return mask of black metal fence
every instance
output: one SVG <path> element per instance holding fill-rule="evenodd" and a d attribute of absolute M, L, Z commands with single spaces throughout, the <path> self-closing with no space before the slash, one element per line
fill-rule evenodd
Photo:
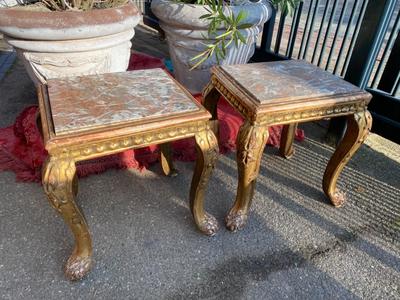
<path fill-rule="evenodd" d="M 399 34 L 400 24 L 400 0 L 312 0 L 302 1 L 292 16 L 282 14 L 274 15 L 264 28 L 261 41 L 253 59 L 257 61 L 263 61 L 281 59 L 304 59 L 371 92 L 374 96 L 369 107 L 374 117 L 374 123 L 373 130 L 386 137 L 400 143 L 400 38 Z"/>

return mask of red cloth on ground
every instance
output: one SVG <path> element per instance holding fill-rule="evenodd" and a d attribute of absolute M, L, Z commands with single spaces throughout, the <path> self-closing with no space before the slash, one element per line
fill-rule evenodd
<path fill-rule="evenodd" d="M 0 171 L 12 171 L 16 173 L 16 180 L 26 182 L 39 182 L 41 178 L 41 167 L 47 156 L 37 123 L 38 106 L 30 106 L 23 110 L 12 126 L 0 129 Z M 102 172 L 111 168 L 123 169 L 128 168 L 142 169 L 159 160 L 159 153 L 158 146 L 154 145 L 143 149 L 129 150 L 120 153 L 77 163 L 77 172 L 80 177 Z M 220 137 L 219 144 L 221 154 L 235 149 L 236 135 L 243 121 L 242 117 L 222 98 L 218 104 L 218 115 L 220 127 Z M 183 161 L 193 161 L 196 156 L 193 138 L 176 141 L 172 143 L 174 158 Z M 165 68 L 161 59 L 138 53 L 132 53 L 128 70 L 148 69 L 159 67 Z M 279 145 L 282 126 L 272 126 L 267 144 L 275 146 Z M 296 139 L 300 141 L 304 140 L 304 133 L 299 129 L 296 133 Z M 201 102 L 201 94 L 195 97 Z"/>

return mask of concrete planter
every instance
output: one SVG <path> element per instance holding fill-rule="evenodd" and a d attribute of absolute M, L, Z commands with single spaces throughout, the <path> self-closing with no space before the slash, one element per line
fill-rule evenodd
<path fill-rule="evenodd" d="M 204 43 L 210 43 L 210 40 L 204 40 L 203 36 L 208 36 L 207 32 L 209 25 L 208 21 L 200 19 L 200 16 L 208 13 L 204 6 L 198 5 L 177 3 L 169 0 L 153 0 L 151 6 L 153 12 L 160 20 L 160 26 L 165 31 L 176 78 L 193 93 L 200 92 L 210 79 L 210 68 L 217 63 L 216 58 L 211 58 L 195 70 L 189 71 L 194 64 L 190 59 L 205 50 Z M 243 9 L 247 14 L 247 19 L 243 22 L 253 24 L 253 27 L 240 31 L 248 40 L 248 44 L 242 44 L 237 48 L 233 45 L 228 49 L 226 58 L 219 63 L 224 64 L 240 64 L 247 63 L 253 54 L 255 49 L 255 44 L 257 37 L 262 30 L 263 24 L 270 18 L 272 9 L 271 5 L 267 2 L 261 2 L 234 6 L 227 6 L 224 8 L 227 14 L 232 11 L 236 16 Z M 224 28 L 220 28 L 220 33 L 224 33 Z"/>
<path fill-rule="evenodd" d="M 72 11 L 60 12 L 43 12 L 12 9 L 0 9 L 0 30 L 4 35 L 6 42 L 15 48 L 18 54 L 23 60 L 30 77 L 36 84 L 44 83 L 51 78 L 125 71 L 128 66 L 130 54 L 131 40 L 135 33 L 134 28 L 140 20 L 140 14 L 135 5 L 129 4 L 116 8 L 94 10 L 83 12 Z"/>

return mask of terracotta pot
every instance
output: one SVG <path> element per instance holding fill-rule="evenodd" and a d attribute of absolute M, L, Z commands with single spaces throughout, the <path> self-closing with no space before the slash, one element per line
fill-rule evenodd
<path fill-rule="evenodd" d="M 214 57 L 210 58 L 197 69 L 190 71 L 191 67 L 196 63 L 190 60 L 205 50 L 205 44 L 213 43 L 212 39 L 205 40 L 204 36 L 208 37 L 208 32 L 209 22 L 199 17 L 209 13 L 203 5 L 185 4 L 175 2 L 167 0 L 153 0 L 151 6 L 153 12 L 160 20 L 160 26 L 165 31 L 176 78 L 193 93 L 200 92 L 210 79 L 210 68 L 218 62 Z M 229 48 L 225 59 L 219 62 L 222 64 L 240 64 L 247 63 L 254 53 L 256 40 L 259 34 L 262 30 L 263 25 L 271 16 L 272 8 L 269 2 L 260 2 L 234 6 L 225 6 L 224 10 L 228 15 L 231 11 L 236 15 L 242 10 L 247 13 L 247 18 L 242 22 L 253 24 L 253 27 L 240 31 L 247 39 L 247 44 L 240 43 L 238 49 L 232 44 Z M 217 35 L 225 32 L 225 28 L 221 27 Z"/>
<path fill-rule="evenodd" d="M 57 12 L 45 12 L 21 10 L 10 8 L 0 9 L 0 30 L 4 35 L 5 41 L 16 49 L 17 53 L 23 60 L 30 76 L 35 83 L 46 83 L 46 79 L 60 77 L 95 74 L 125 71 L 128 66 L 130 54 L 131 40 L 135 33 L 134 28 L 140 20 L 140 13 L 134 4 L 130 3 L 117 8 L 100 9 L 82 12 L 73 11 Z"/>

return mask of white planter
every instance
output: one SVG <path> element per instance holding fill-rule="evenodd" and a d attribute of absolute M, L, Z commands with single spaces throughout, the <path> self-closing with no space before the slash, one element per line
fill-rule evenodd
<path fill-rule="evenodd" d="M 140 20 L 140 13 L 134 5 L 130 3 L 117 8 L 92 10 L 84 12 L 69 11 L 65 12 L 41 12 L 13 9 L 0 9 L 0 30 L 4 35 L 5 41 L 16 49 L 17 53 L 23 60 L 30 77 L 36 84 L 45 83 L 47 79 L 61 77 L 96 74 L 125 71 L 128 66 L 130 54 L 131 40 L 135 33 L 134 28 Z"/>
<path fill-rule="evenodd" d="M 210 68 L 217 63 L 215 57 L 211 58 L 205 62 L 197 69 L 190 71 L 190 68 L 196 63 L 190 60 L 205 49 L 204 43 L 210 43 L 210 40 L 204 40 L 203 36 L 208 36 L 209 22 L 199 17 L 209 12 L 202 5 L 184 4 L 166 0 L 153 0 L 151 6 L 153 12 L 160 20 L 160 26 L 165 31 L 176 79 L 189 89 L 192 93 L 196 93 L 200 92 L 210 79 Z M 242 44 L 237 48 L 232 44 L 228 49 L 226 58 L 219 63 L 222 64 L 240 64 L 247 63 L 254 53 L 256 40 L 261 31 L 265 22 L 270 18 L 272 9 L 271 5 L 267 2 L 261 2 L 235 6 L 225 6 L 224 10 L 228 15 L 231 11 L 236 15 L 243 9 L 247 14 L 247 18 L 242 22 L 254 24 L 251 28 L 240 31 L 247 38 L 248 44 Z M 224 32 L 224 28 L 220 28 L 220 33 Z"/>
<path fill-rule="evenodd" d="M 18 4 L 17 0 L 0 0 L 0 8 L 5 7 L 10 7 L 18 5 Z"/>

